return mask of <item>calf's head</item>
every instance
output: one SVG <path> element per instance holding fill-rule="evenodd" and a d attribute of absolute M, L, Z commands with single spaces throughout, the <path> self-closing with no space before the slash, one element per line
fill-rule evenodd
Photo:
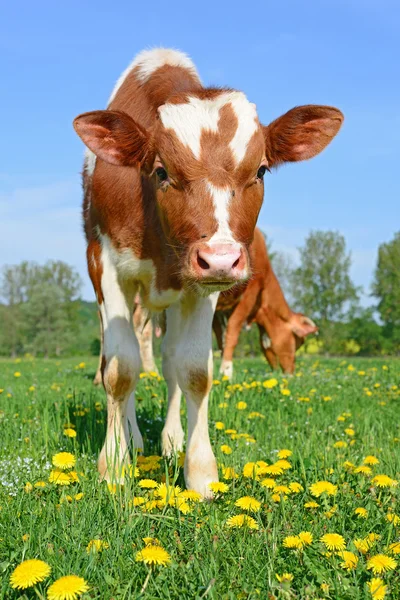
<path fill-rule="evenodd" d="M 95 111 L 80 115 L 74 121 L 75 130 L 87 146 L 101 159 L 111 164 L 139 168 L 154 187 L 161 221 L 168 242 L 178 254 L 182 281 L 202 294 L 225 289 L 248 278 L 251 272 L 249 250 L 263 198 L 264 188 L 263 179 L 266 171 L 283 163 L 312 158 L 324 149 L 337 133 L 343 120 L 343 114 L 336 108 L 311 105 L 294 108 L 267 126 L 260 125 L 255 105 L 249 102 L 243 93 L 230 90 L 205 89 L 174 96 L 158 108 L 158 116 L 151 131 L 145 129 L 124 112 L 109 110 Z"/>

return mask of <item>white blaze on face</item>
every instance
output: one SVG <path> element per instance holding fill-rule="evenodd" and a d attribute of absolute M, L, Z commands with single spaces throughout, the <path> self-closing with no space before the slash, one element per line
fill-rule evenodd
<path fill-rule="evenodd" d="M 209 244 L 227 242 L 233 243 L 234 241 L 229 225 L 229 204 L 231 200 L 231 190 L 227 188 L 219 188 L 208 182 L 207 185 L 208 189 L 211 193 L 214 205 L 214 216 L 218 224 L 217 230 L 210 239 Z"/>
<path fill-rule="evenodd" d="M 242 92 L 233 91 L 231 92 L 223 92 L 213 100 L 190 97 L 188 102 L 183 104 L 164 104 L 159 109 L 160 118 L 165 128 L 173 130 L 182 144 L 190 148 L 196 159 L 200 160 L 201 148 L 201 137 L 203 131 L 210 131 L 217 134 L 220 116 L 220 109 L 230 103 L 237 118 L 238 124 L 235 134 L 229 145 L 236 163 L 239 164 L 245 156 L 248 144 L 258 127 L 258 119 L 255 104 L 249 102 Z"/>

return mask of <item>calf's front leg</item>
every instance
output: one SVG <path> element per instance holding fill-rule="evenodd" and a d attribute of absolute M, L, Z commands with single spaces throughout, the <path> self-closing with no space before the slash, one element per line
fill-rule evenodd
<path fill-rule="evenodd" d="M 210 482 L 218 481 L 218 473 L 216 461 L 210 443 L 208 427 L 208 402 L 213 376 L 212 341 L 212 322 L 218 295 L 214 294 L 207 298 L 200 298 L 188 295 L 180 304 L 174 305 L 167 310 L 167 340 L 170 334 L 169 346 L 172 350 L 171 356 L 178 385 L 185 397 L 187 405 L 188 427 L 188 438 L 184 470 L 186 484 L 189 489 L 194 489 L 206 497 L 212 496 L 209 486 Z M 174 418 L 178 419 L 177 411 Z"/>

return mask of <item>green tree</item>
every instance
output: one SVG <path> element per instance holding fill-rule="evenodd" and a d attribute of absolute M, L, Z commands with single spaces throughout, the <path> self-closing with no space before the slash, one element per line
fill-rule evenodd
<path fill-rule="evenodd" d="M 68 316 L 68 304 L 64 301 L 62 289 L 54 283 L 43 283 L 32 288 L 30 294 L 29 300 L 23 304 L 21 309 L 24 320 L 24 326 L 27 340 L 25 348 L 35 354 L 39 353 L 47 357 L 51 355 L 59 355 L 71 344 L 73 333 Z"/>
<path fill-rule="evenodd" d="M 400 340 L 400 231 L 394 235 L 392 240 L 379 246 L 378 253 L 378 258 L 373 285 L 373 294 L 378 300 L 378 304 L 377 308 L 386 330 L 388 336 Z"/>
<path fill-rule="evenodd" d="M 24 261 L 18 265 L 10 265 L 2 268 L 0 280 L 0 298 L 5 301 L 1 312 L 2 322 L 2 331 L 0 335 L 0 342 L 5 338 L 5 343 L 1 343 L 2 353 L 6 351 L 13 356 L 34 347 L 39 352 L 40 340 L 45 340 L 44 336 L 37 336 L 31 322 L 25 323 L 30 314 L 38 310 L 37 301 L 39 288 L 49 291 L 50 296 L 57 299 L 56 306 L 62 305 L 62 312 L 66 321 L 68 331 L 78 332 L 79 306 L 77 300 L 81 285 L 80 277 L 73 267 L 61 261 L 49 261 L 43 265 L 28 261 Z M 52 353 L 49 349 L 51 345 L 46 337 L 46 347 L 43 352 Z M 54 312 L 53 317 L 57 322 L 58 318 Z M 54 347 L 59 350 L 64 344 Z"/>
<path fill-rule="evenodd" d="M 341 319 L 351 314 L 358 302 L 358 294 L 360 290 L 353 283 L 350 276 L 351 255 L 346 252 L 345 238 L 337 232 L 329 231 L 312 231 L 306 240 L 303 248 L 299 248 L 300 256 L 300 266 L 293 272 L 293 293 L 295 301 L 299 308 L 313 318 L 326 323 Z"/>

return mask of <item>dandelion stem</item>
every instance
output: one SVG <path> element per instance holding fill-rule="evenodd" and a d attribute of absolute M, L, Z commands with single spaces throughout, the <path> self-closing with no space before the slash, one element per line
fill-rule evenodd
<path fill-rule="evenodd" d="M 149 567 L 149 571 L 148 573 L 141 589 L 140 594 L 143 594 L 147 587 L 149 582 L 152 571 L 151 567 L 150 569 Z"/>

